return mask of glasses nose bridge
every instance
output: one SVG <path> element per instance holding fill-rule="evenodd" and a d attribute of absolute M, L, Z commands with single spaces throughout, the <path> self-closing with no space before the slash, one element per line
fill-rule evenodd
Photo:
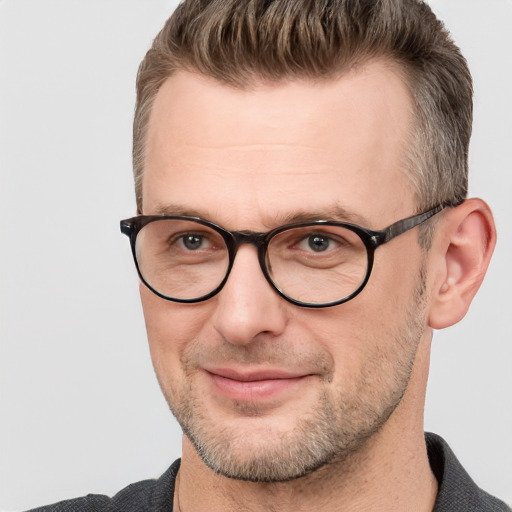
<path fill-rule="evenodd" d="M 251 245 L 255 247 L 257 251 L 258 259 L 261 268 L 266 278 L 265 258 L 265 254 L 267 243 L 266 239 L 268 233 L 256 232 L 248 230 L 242 231 L 233 231 L 229 232 L 231 236 L 232 243 L 230 248 L 232 264 L 233 264 L 239 248 L 243 245 Z"/>
<path fill-rule="evenodd" d="M 266 233 L 257 232 L 247 230 L 243 231 L 234 231 L 230 232 L 233 243 L 232 244 L 232 250 L 233 258 L 237 255 L 238 250 L 241 245 L 251 245 L 256 247 L 260 259 L 265 251 L 266 243 Z"/>

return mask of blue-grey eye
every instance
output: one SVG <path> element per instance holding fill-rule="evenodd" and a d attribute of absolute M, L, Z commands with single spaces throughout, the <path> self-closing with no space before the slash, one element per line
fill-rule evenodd
<path fill-rule="evenodd" d="M 187 249 L 192 250 L 196 250 L 200 248 L 203 242 L 203 237 L 197 235 L 191 234 L 187 235 L 184 235 L 182 238 L 183 244 Z"/>
<path fill-rule="evenodd" d="M 308 244 L 311 249 L 315 252 L 322 252 L 328 249 L 330 244 L 330 240 L 329 238 L 319 234 L 315 234 L 308 237 Z"/>

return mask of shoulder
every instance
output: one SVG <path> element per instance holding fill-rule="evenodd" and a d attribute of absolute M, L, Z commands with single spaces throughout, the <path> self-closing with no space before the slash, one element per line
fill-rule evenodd
<path fill-rule="evenodd" d="M 147 480 L 129 485 L 112 497 L 92 494 L 79 498 L 59 502 L 55 504 L 33 509 L 29 512 L 151 512 L 172 512 L 175 480 L 181 460 L 177 460 L 159 479 Z"/>
<path fill-rule="evenodd" d="M 460 463 L 446 442 L 441 437 L 427 432 L 426 441 L 430 465 L 438 481 L 439 489 L 434 512 L 511 512 L 510 508 L 503 502 L 487 493 L 478 487 Z"/>

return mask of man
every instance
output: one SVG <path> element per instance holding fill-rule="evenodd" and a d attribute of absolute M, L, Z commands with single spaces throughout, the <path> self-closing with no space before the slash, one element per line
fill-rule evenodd
<path fill-rule="evenodd" d="M 136 483 L 112 498 L 93 496 L 55 505 L 48 510 L 270 510 L 509 511 L 505 504 L 483 492 L 470 480 L 443 439 L 423 432 L 423 412 L 432 330 L 450 326 L 462 319 L 482 281 L 497 238 L 491 212 L 481 199 L 467 199 L 467 158 L 472 116 L 471 79 L 464 59 L 426 5 L 412 0 L 354 1 L 224 1 L 183 3 L 168 21 L 140 66 L 134 129 L 134 161 L 138 216 L 121 222 L 121 230 L 129 236 L 141 284 L 141 295 L 153 363 L 163 392 L 184 433 L 182 458 L 160 480 Z"/>

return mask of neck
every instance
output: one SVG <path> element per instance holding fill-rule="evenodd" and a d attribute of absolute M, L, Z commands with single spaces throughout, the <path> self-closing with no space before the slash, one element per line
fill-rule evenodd
<path fill-rule="evenodd" d="M 253 512 L 262 511 L 283 512 L 292 511 L 296 512 L 316 510 L 325 512 L 336 511 L 352 512 L 373 510 L 398 512 L 414 510 L 418 512 L 432 512 L 437 492 L 437 482 L 429 466 L 423 430 L 423 411 L 427 372 L 428 364 L 418 358 L 428 358 L 428 354 L 418 353 L 409 387 L 401 402 L 382 429 L 368 440 L 361 450 L 342 461 L 335 461 L 304 477 L 291 481 L 275 483 L 257 483 L 233 480 L 215 473 L 204 464 L 188 439 L 184 436 L 182 462 L 176 487 L 175 508 L 179 498 L 180 512 L 222 510 L 234 512 Z"/>

